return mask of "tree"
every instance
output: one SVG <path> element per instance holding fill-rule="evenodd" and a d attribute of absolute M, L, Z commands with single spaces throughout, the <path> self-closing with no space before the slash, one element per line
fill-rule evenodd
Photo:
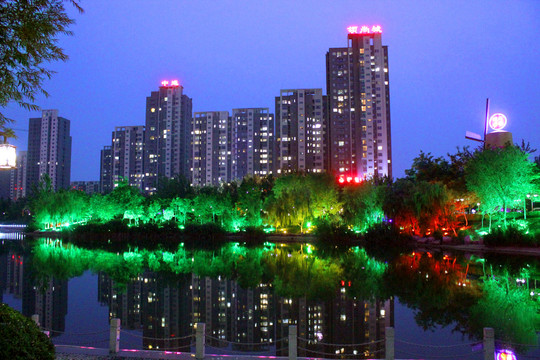
<path fill-rule="evenodd" d="M 535 165 L 528 160 L 528 154 L 522 151 L 519 147 L 513 146 L 509 146 L 502 148 L 492 148 L 477 152 L 468 164 L 466 171 L 466 179 L 467 187 L 472 191 L 476 193 L 481 203 L 490 200 L 489 202 L 496 200 L 496 203 L 503 212 L 504 224 L 506 228 L 506 212 L 508 208 L 512 207 L 516 200 L 525 199 L 527 194 L 530 194 L 534 189 L 534 184 L 539 176 L 535 171 Z"/>
<path fill-rule="evenodd" d="M 72 35 L 68 28 L 75 21 L 67 16 L 63 0 L 5 0 L 0 3 L 0 72 L 0 107 L 6 107 L 11 101 L 28 110 L 39 110 L 38 106 L 34 104 L 38 94 L 49 95 L 42 87 L 43 81 L 50 78 L 54 72 L 43 65 L 47 63 L 60 60 L 65 61 L 69 58 L 57 44 L 59 35 Z M 14 120 L 6 118 L 1 112 L 0 115 L 0 136 L 6 138 L 15 137 L 14 131 L 6 126 Z M 82 14 L 83 11 L 78 0 L 69 0 Z"/>
<path fill-rule="evenodd" d="M 236 208 L 244 217 L 247 226 L 260 226 L 262 223 L 261 214 L 262 204 L 261 191 L 262 193 L 260 177 L 245 177 L 242 181 L 238 190 L 238 199 L 236 203 Z"/>
<path fill-rule="evenodd" d="M 34 322 L 11 308 L 5 304 L 0 304 L 0 338 L 0 358 L 5 359 L 22 359 L 55 360 L 55 350 L 54 346 L 47 336 L 41 332 Z"/>

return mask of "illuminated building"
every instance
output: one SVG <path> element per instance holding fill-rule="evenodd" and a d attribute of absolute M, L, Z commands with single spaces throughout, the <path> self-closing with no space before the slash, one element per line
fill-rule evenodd
<path fill-rule="evenodd" d="M 232 180 L 241 180 L 247 175 L 254 175 L 265 176 L 272 173 L 272 156 L 274 133 L 274 119 L 273 114 L 270 114 L 268 108 L 242 108 L 242 109 L 232 109 L 232 171 Z"/>
<path fill-rule="evenodd" d="M 113 187 L 112 174 L 112 146 L 105 146 L 101 151 L 100 160 L 100 189 L 101 193 L 106 194 L 112 191 Z"/>
<path fill-rule="evenodd" d="M 12 201 L 17 201 L 17 200 L 26 196 L 27 186 L 26 188 L 27 158 L 27 151 L 19 151 L 17 158 L 17 165 L 16 169 L 11 170 L 10 189 L 10 197 Z"/>
<path fill-rule="evenodd" d="M 326 96 L 322 96 L 322 89 L 287 89 L 280 91 L 280 96 L 275 98 L 275 105 L 276 125 L 274 161 L 275 173 L 280 174 L 298 171 L 313 172 L 324 172 L 324 144 L 323 140 L 326 104 Z"/>
<path fill-rule="evenodd" d="M 70 185 L 71 189 L 78 190 L 86 193 L 87 194 L 91 195 L 95 193 L 100 193 L 100 182 L 98 181 L 72 181 Z"/>
<path fill-rule="evenodd" d="M 158 91 L 154 91 L 146 100 L 146 127 L 144 157 L 144 171 L 143 190 L 150 195 L 155 192 L 160 177 L 171 178 L 180 175 L 190 178 L 191 156 L 191 143 L 192 99 L 183 94 L 183 88 L 176 79 L 171 81 L 163 81 Z"/>
<path fill-rule="evenodd" d="M 388 61 L 388 47 L 382 45 L 381 26 L 350 26 L 349 30 L 347 47 L 330 48 L 326 56 L 327 71 L 328 119 L 326 141 L 329 150 L 327 159 L 330 171 L 335 174 L 363 178 L 369 178 L 375 176 L 392 176 L 390 109 Z"/>
<path fill-rule="evenodd" d="M 58 116 L 58 110 L 42 110 L 42 118 L 31 118 L 29 121 L 29 127 L 27 161 L 27 172 L 26 185 L 29 190 L 33 185 L 37 185 L 44 174 L 48 174 L 51 180 L 51 185 L 54 190 L 70 188 L 71 153 L 72 139 L 70 135 L 70 120 Z"/>
<path fill-rule="evenodd" d="M 113 188 L 123 179 L 127 180 L 130 185 L 142 189 L 144 174 L 143 169 L 145 126 L 124 126 L 122 127 L 116 127 L 112 135 L 112 154 L 111 163 Z"/>
<path fill-rule="evenodd" d="M 201 186 L 218 185 L 222 183 L 231 181 L 231 145 L 232 133 L 231 120 L 228 111 L 216 111 L 212 112 L 198 112 L 194 113 L 193 123 L 192 146 L 193 161 L 191 181 L 193 186 Z"/>

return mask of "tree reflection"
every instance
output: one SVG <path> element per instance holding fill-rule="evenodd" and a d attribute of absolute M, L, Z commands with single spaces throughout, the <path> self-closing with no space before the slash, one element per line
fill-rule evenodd
<path fill-rule="evenodd" d="M 437 326 L 453 326 L 453 329 L 476 339 L 481 339 L 483 327 L 494 327 L 497 338 L 511 344 L 535 344 L 537 339 L 536 331 L 540 330 L 539 299 L 535 283 L 538 277 L 538 259 L 527 259 L 519 265 L 513 262 L 510 266 L 495 259 L 466 258 L 449 254 L 413 253 L 399 255 L 385 262 L 374 259 L 363 249 L 357 247 L 321 258 L 311 245 L 267 245 L 254 248 L 231 242 L 216 250 L 191 250 L 181 245 L 174 251 L 138 249 L 122 252 L 84 249 L 58 240 L 41 240 L 34 243 L 31 263 L 39 283 L 45 284 L 49 278 L 67 279 L 81 275 L 87 270 L 106 273 L 120 288 L 149 270 L 174 281 L 192 273 L 200 277 L 235 279 L 243 289 L 271 286 L 277 295 L 291 299 L 330 300 L 341 290 L 347 297 L 357 300 L 371 301 L 397 297 L 415 312 L 415 320 L 424 329 L 433 329 Z"/>

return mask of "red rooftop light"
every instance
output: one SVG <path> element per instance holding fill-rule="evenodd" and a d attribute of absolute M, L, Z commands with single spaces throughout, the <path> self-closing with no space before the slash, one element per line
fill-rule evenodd
<path fill-rule="evenodd" d="M 178 87 L 179 85 L 179 80 L 173 80 L 169 81 L 167 80 L 163 80 L 161 83 L 161 85 L 165 87 L 169 86 L 174 87 Z"/>

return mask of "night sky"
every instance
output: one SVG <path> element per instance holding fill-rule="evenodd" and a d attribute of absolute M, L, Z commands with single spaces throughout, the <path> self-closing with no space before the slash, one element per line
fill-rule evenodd
<path fill-rule="evenodd" d="M 184 87 L 184 93 L 193 98 L 193 111 L 229 110 L 241 107 L 268 107 L 274 113 L 274 99 L 282 88 L 322 88 L 326 94 L 325 55 L 329 48 L 346 46 L 348 25 L 382 25 L 384 44 L 389 46 L 390 92 L 394 177 L 401 177 L 421 150 L 440 157 L 460 146 L 477 144 L 464 138 L 465 130 L 483 133 L 486 97 L 491 99 L 491 112 L 502 112 L 507 115 L 514 142 L 529 141 L 534 148 L 540 148 L 540 39 L 540 1 L 399 1 L 275 1 L 244 1 L 82 0 L 85 14 L 79 14 L 71 5 L 65 4 L 76 23 L 71 28 L 73 36 L 60 38 L 59 43 L 70 57 L 69 61 L 51 64 L 58 73 L 43 85 L 51 97 L 38 99 L 37 104 L 44 109 L 59 109 L 60 116 L 70 119 L 73 143 L 71 180 L 99 180 L 99 150 L 110 143 L 114 126 L 145 125 L 145 98 L 158 89 L 161 80 L 178 79 Z M 17 120 L 15 128 L 28 130 L 28 117 L 41 117 L 41 112 L 28 112 L 12 105 L 1 111 Z M 12 142 L 22 150 L 27 149 L 27 133 L 18 131 L 19 139 Z"/>

